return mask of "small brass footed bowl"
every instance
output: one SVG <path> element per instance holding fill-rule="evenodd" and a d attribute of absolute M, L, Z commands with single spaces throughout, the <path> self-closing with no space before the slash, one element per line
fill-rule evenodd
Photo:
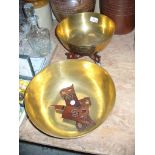
<path fill-rule="evenodd" d="M 102 124 L 109 114 L 112 109 L 114 105 L 116 93 L 114 84 L 112 79 L 105 69 L 95 64 L 88 61 L 78 59 L 76 60 L 67 60 L 61 61 L 51 64 L 48 66 L 34 77 L 28 86 L 25 95 L 25 109 L 30 120 L 38 129 L 44 133 L 48 134 L 48 135 L 60 138 L 75 138 L 80 137 L 92 131 Z M 82 131 L 77 130 L 75 121 L 68 120 L 64 120 L 61 113 L 57 113 L 54 108 L 51 108 L 51 105 L 65 105 L 65 101 L 60 95 L 60 90 L 67 87 L 71 86 L 73 84 L 78 99 L 81 99 L 85 97 L 90 97 L 91 103 L 89 110 L 90 117 L 95 121 L 95 125 Z"/>
<path fill-rule="evenodd" d="M 56 28 L 56 36 L 68 51 L 73 52 L 79 54 L 90 55 L 100 51 L 106 47 L 106 46 L 110 41 L 114 33 L 115 29 L 115 25 L 113 21 L 108 17 L 104 15 L 99 14 L 99 13 L 86 12 L 84 13 L 80 13 L 72 15 L 66 18 L 59 23 Z"/>

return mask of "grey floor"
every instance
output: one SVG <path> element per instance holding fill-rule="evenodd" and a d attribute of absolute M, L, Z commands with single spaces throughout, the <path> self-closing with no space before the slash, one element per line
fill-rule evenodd
<path fill-rule="evenodd" d="M 19 145 L 19 155 L 88 155 L 90 154 L 86 154 L 78 152 L 73 152 L 66 150 L 56 148 L 50 147 L 39 145 L 34 144 L 25 142 L 21 142 L 20 140 Z"/>

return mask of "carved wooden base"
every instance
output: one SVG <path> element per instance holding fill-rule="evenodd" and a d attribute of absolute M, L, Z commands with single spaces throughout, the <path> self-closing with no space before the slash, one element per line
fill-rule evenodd
<path fill-rule="evenodd" d="M 68 52 L 64 54 L 67 56 L 67 59 L 76 59 L 80 58 L 84 56 L 88 56 L 96 63 L 100 63 L 101 58 L 102 57 L 97 54 L 97 53 L 90 55 L 82 55 L 72 52 Z"/>
<path fill-rule="evenodd" d="M 81 99 L 78 99 L 75 92 L 73 84 L 69 87 L 61 89 L 60 93 L 61 97 L 65 100 L 66 106 L 62 105 L 50 105 L 50 107 L 55 107 L 56 112 L 62 113 L 62 118 L 70 120 L 76 121 L 76 126 L 79 131 L 83 131 L 85 129 L 97 124 L 92 120 L 89 114 L 89 108 L 91 105 L 91 101 L 89 97 L 85 97 Z"/>

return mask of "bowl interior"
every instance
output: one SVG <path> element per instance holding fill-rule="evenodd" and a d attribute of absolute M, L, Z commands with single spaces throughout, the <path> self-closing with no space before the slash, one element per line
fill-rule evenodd
<path fill-rule="evenodd" d="M 79 137 L 85 134 L 90 132 L 99 126 L 105 119 L 111 110 L 114 105 L 115 97 L 115 89 L 114 84 L 109 74 L 102 68 L 95 64 L 88 61 L 80 60 L 64 60 L 66 61 L 61 61 L 50 65 L 37 75 L 33 78 L 28 87 L 25 94 L 25 108 L 28 115 L 31 121 L 38 129 L 47 134 L 53 136 L 61 138 L 74 138 Z M 54 108 L 49 108 L 50 105 L 65 105 L 65 101 L 61 97 L 59 93 L 61 89 L 71 86 L 73 84 L 75 89 L 78 99 L 82 99 L 84 97 L 90 97 L 91 105 L 89 111 L 91 117 L 97 124 L 83 131 L 77 131 L 74 121 L 63 120 L 62 114 L 55 112 Z"/>
<path fill-rule="evenodd" d="M 105 42 L 112 37 L 113 34 L 115 29 L 115 25 L 113 21 L 108 17 L 104 15 L 98 14 L 100 13 L 84 12 L 86 13 L 81 13 L 75 14 L 66 18 L 63 20 L 57 25 L 56 32 L 57 35 L 60 40 L 68 44 L 71 44 L 77 46 L 95 46 L 104 42 Z"/>

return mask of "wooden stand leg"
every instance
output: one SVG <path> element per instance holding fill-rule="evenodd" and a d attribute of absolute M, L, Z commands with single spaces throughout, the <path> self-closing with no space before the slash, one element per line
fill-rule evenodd
<path fill-rule="evenodd" d="M 102 56 L 100 56 L 96 53 L 90 56 L 90 58 L 94 60 L 95 63 L 100 63 L 101 57 Z"/>
<path fill-rule="evenodd" d="M 69 52 L 64 54 L 67 56 L 67 59 L 77 59 L 81 57 L 83 57 L 78 54 L 71 52 Z"/>

